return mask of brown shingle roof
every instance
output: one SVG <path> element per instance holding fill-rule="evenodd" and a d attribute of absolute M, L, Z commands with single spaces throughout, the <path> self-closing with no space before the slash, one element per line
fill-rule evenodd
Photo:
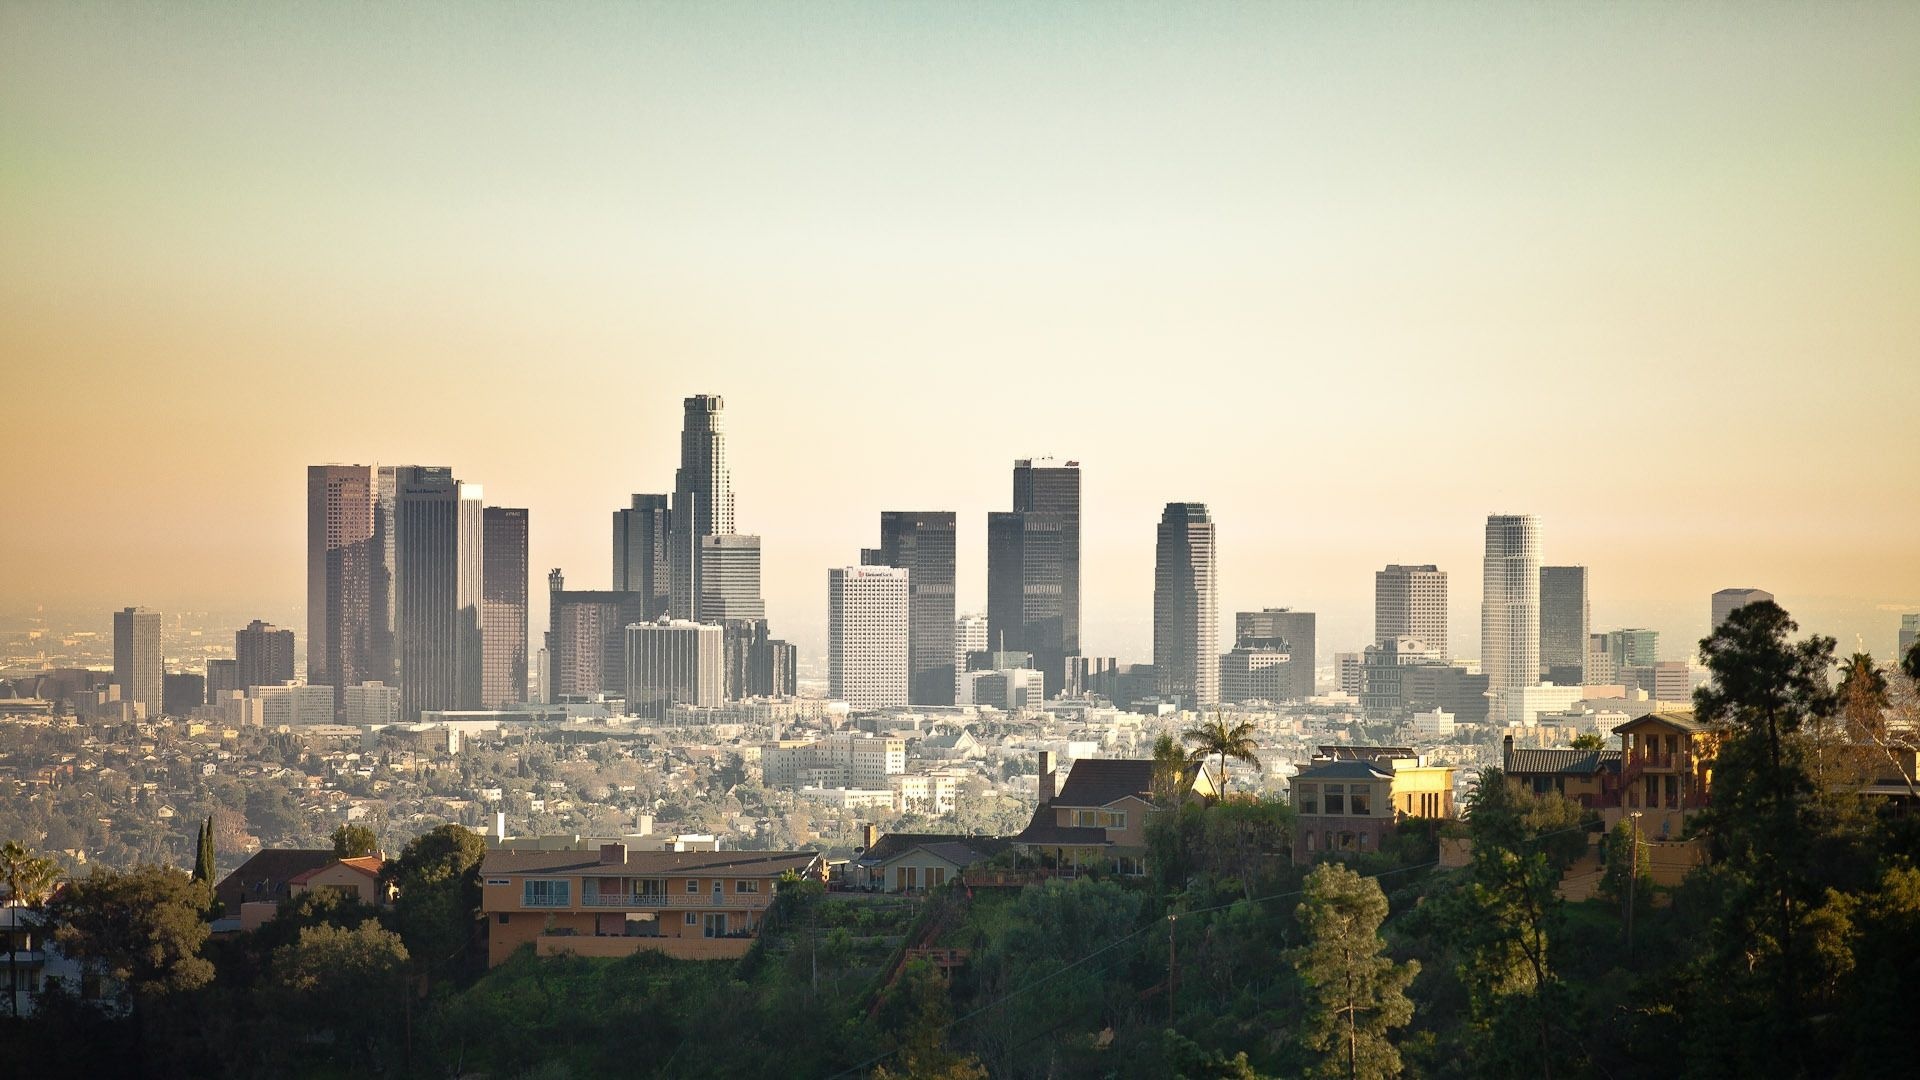
<path fill-rule="evenodd" d="M 1105 759 L 1089 758 L 1075 761 L 1066 782 L 1051 802 L 1056 806 L 1096 808 L 1104 807 L 1129 796 L 1151 798 L 1153 762 L 1147 759 Z"/>
<path fill-rule="evenodd" d="M 337 859 L 332 849 L 269 849 L 256 853 L 217 884 L 213 892 L 228 916 L 238 916 L 242 902 L 268 901 L 276 902 L 289 898 L 288 884 L 298 875 L 328 866 Z"/>
<path fill-rule="evenodd" d="M 1544 774 L 1589 775 L 1605 770 L 1618 771 L 1622 754 L 1616 750 L 1547 749 L 1519 748 L 1506 753 L 1503 769 L 1510 774 Z"/>

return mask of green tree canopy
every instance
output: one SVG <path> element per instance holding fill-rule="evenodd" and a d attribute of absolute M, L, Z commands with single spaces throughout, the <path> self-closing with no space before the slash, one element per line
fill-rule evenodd
<path fill-rule="evenodd" d="M 56 936 L 68 956 L 100 965 L 138 998 L 143 995 L 195 989 L 212 980 L 214 967 L 198 954 L 210 931 L 204 918 L 211 898 L 206 886 L 175 868 L 144 866 L 121 874 L 98 868 L 71 882 L 49 905 L 58 927 Z"/>
<path fill-rule="evenodd" d="M 1401 1058 L 1387 1033 L 1412 1021 L 1413 1005 L 1404 992 L 1418 972 L 1418 963 L 1397 964 L 1387 956 L 1379 930 L 1388 913 L 1388 902 L 1377 884 L 1336 862 L 1317 867 L 1306 879 L 1305 897 L 1297 911 L 1307 942 L 1289 956 L 1307 986 L 1309 1009 L 1303 1036 L 1304 1047 L 1318 1057 L 1313 1075 L 1327 1077 L 1374 1078 L 1398 1076 L 1402 1068 Z"/>
<path fill-rule="evenodd" d="M 480 903 L 479 865 L 486 852 L 484 839 L 461 825 L 447 823 L 409 841 L 398 858 L 386 864 L 382 874 L 399 888 L 394 910 L 395 924 L 414 961 L 432 973 L 457 958 L 471 939 Z"/>
<path fill-rule="evenodd" d="M 341 859 L 376 855 L 380 852 L 379 836 L 369 827 L 355 823 L 347 823 L 339 826 L 333 831 L 330 837 L 335 856 Z"/>

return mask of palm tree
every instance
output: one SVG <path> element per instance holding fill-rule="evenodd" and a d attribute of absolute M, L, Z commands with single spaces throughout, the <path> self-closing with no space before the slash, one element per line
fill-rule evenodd
<path fill-rule="evenodd" d="M 1257 746 L 1253 739 L 1254 727 L 1250 722 L 1243 722 L 1230 726 L 1221 714 L 1216 713 L 1214 718 L 1182 733 L 1182 740 L 1193 745 L 1188 758 L 1190 763 L 1204 765 L 1209 758 L 1219 757 L 1219 795 L 1223 798 L 1226 792 L 1228 759 L 1237 759 L 1258 768 L 1260 763 L 1256 753 Z"/>
<path fill-rule="evenodd" d="M 58 865 L 51 859 L 37 855 L 16 841 L 9 841 L 0 847 L 0 879 L 7 885 L 10 900 L 22 906 L 33 907 L 44 901 L 60 871 Z"/>

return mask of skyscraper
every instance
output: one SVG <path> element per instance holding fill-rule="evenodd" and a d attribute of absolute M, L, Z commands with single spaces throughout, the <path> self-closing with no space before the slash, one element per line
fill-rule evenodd
<path fill-rule="evenodd" d="M 146 716 L 157 719 L 164 712 L 164 679 L 161 613 L 144 607 L 129 607 L 114 613 L 114 680 L 120 689 L 121 700 L 134 702 L 144 707 Z"/>
<path fill-rule="evenodd" d="M 525 508 L 485 507 L 483 514 L 482 648 L 481 705 L 489 709 L 526 702 L 528 668 L 529 516 Z"/>
<path fill-rule="evenodd" d="M 376 513 L 382 493 L 383 470 L 361 465 L 317 465 L 308 467 L 307 683 L 334 687 L 337 709 L 343 701 L 343 687 L 384 676 L 378 668 L 384 636 L 376 634 L 376 603 L 389 582 L 381 574 L 384 551 L 376 550 Z"/>
<path fill-rule="evenodd" d="M 244 628 L 235 632 L 235 656 L 241 688 L 279 685 L 291 682 L 294 677 L 295 636 L 292 630 L 283 630 L 257 619 Z M 324 685 L 310 680 L 309 685 Z"/>
<path fill-rule="evenodd" d="M 908 705 L 909 571 L 894 567 L 853 566 L 829 570 L 829 693 L 832 698 L 845 701 L 855 710 L 868 710 Z"/>
<path fill-rule="evenodd" d="M 667 612 L 670 605 L 672 572 L 670 563 L 671 521 L 668 496 L 663 494 L 633 494 L 630 508 L 613 511 L 613 590 L 643 593 L 648 599 L 649 621 Z"/>
<path fill-rule="evenodd" d="M 988 514 L 988 608 L 990 648 L 1031 652 L 1035 666 L 1044 672 L 1048 697 L 1058 693 L 1063 683 L 1065 658 L 1080 653 L 1080 514 L 1081 480 L 1078 462 L 1043 458 L 1017 460 L 1013 474 L 1013 511 Z"/>
<path fill-rule="evenodd" d="M 989 649 L 989 625 L 987 616 L 979 614 L 961 614 L 956 617 L 953 630 L 954 640 L 953 660 L 954 680 L 954 700 L 958 702 L 962 678 L 969 667 L 969 654 L 985 652 Z"/>
<path fill-rule="evenodd" d="M 628 714 L 652 720 L 664 719 L 670 705 L 717 706 L 723 699 L 723 630 L 719 625 L 664 619 L 629 626 L 624 629 Z"/>
<path fill-rule="evenodd" d="M 1590 618 L 1589 569 L 1583 566 L 1543 566 L 1540 571 L 1540 662 L 1546 681 L 1565 686 L 1586 685 Z"/>
<path fill-rule="evenodd" d="M 1729 615 L 1735 610 L 1748 604 L 1763 601 L 1773 601 L 1774 597 L 1772 593 L 1756 588 L 1729 588 L 1716 591 L 1712 596 L 1709 633 L 1716 630 L 1725 623 Z"/>
<path fill-rule="evenodd" d="M 675 619 L 694 619 L 700 595 L 700 538 L 734 532 L 734 501 L 726 455 L 723 415 L 724 400 L 718 395 L 696 395 L 685 399 L 680 461 L 670 517 L 672 544 L 669 561 L 671 575 L 670 612 Z"/>
<path fill-rule="evenodd" d="M 1219 668 L 1216 546 L 1215 528 L 1205 503 L 1167 503 L 1157 531 L 1154 601 L 1154 662 L 1161 693 L 1179 699 L 1185 707 L 1203 709 L 1219 704 Z"/>
<path fill-rule="evenodd" d="M 1899 664 L 1920 638 L 1920 614 L 1909 613 L 1901 615 L 1901 622 L 1898 634 L 1895 662 Z"/>
<path fill-rule="evenodd" d="M 483 649 L 480 617 L 483 583 L 483 535 L 482 492 L 480 485 L 458 482 L 445 467 L 405 467 L 398 472 L 396 499 L 396 629 L 402 718 L 415 721 L 423 710 L 478 709 L 482 694 Z"/>
<path fill-rule="evenodd" d="M 1503 698 L 1539 681 L 1540 612 L 1539 603 L 1539 540 L 1537 519 L 1531 515 L 1491 515 L 1486 522 L 1483 579 L 1481 670 L 1488 676 L 1493 703 L 1490 719 L 1495 723 L 1506 723 Z"/>
<path fill-rule="evenodd" d="M 1447 574 L 1432 564 L 1418 565 L 1392 564 L 1375 573 L 1375 643 L 1383 645 L 1405 637 L 1417 639 L 1425 645 L 1427 657 L 1442 659 L 1449 657 L 1449 594 Z"/>
<path fill-rule="evenodd" d="M 765 606 L 761 591 L 761 542 L 759 536 L 727 533 L 698 537 L 699 588 L 694 621 L 719 624 L 742 620 L 765 620 Z"/>
<path fill-rule="evenodd" d="M 1606 649 L 1613 662 L 1617 674 L 1629 668 L 1650 667 L 1658 661 L 1658 631 L 1644 628 L 1630 628 L 1605 632 Z"/>
<path fill-rule="evenodd" d="M 957 669 L 954 662 L 956 550 L 956 515 L 951 512 L 920 512 L 888 511 L 881 514 L 880 547 L 863 552 L 863 564 L 903 568 L 909 571 L 909 611 L 910 703 L 924 705 L 951 705 L 955 701 Z"/>
<path fill-rule="evenodd" d="M 1236 648 L 1287 652 L 1285 677 L 1279 683 L 1283 700 L 1302 700 L 1315 696 L 1316 614 L 1281 607 L 1236 613 Z"/>

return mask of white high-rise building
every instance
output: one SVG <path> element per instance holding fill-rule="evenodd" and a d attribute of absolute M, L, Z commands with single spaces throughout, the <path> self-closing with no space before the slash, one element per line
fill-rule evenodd
<path fill-rule="evenodd" d="M 162 715 L 164 678 L 161 613 L 144 607 L 130 607 L 114 613 L 114 680 L 119 687 L 121 700 L 134 702 L 143 707 L 147 718 L 156 720 Z"/>
<path fill-rule="evenodd" d="M 1416 639 L 1424 643 L 1430 657 L 1441 660 L 1449 658 L 1449 594 L 1447 573 L 1432 564 L 1418 565 L 1392 564 L 1375 573 L 1375 644 L 1383 645 L 1403 637 Z"/>
<path fill-rule="evenodd" d="M 629 715 L 655 720 L 664 719 L 671 705 L 718 706 L 724 698 L 724 631 L 722 626 L 662 618 L 656 622 L 630 625 L 625 628 L 627 709 Z"/>
<path fill-rule="evenodd" d="M 956 617 L 954 635 L 955 703 L 960 703 L 960 694 L 968 667 L 968 657 L 970 653 L 987 651 L 989 647 L 988 617 L 983 614 L 963 614 Z"/>
<path fill-rule="evenodd" d="M 1490 721 L 1496 724 L 1506 723 L 1506 698 L 1539 681 L 1540 609 L 1539 601 L 1540 571 L 1538 519 L 1531 515 L 1490 515 L 1486 522 L 1483 582 L 1481 671 L 1488 677 L 1488 692 L 1491 698 Z"/>
<path fill-rule="evenodd" d="M 829 694 L 858 711 L 908 705 L 909 661 L 908 569 L 876 566 L 848 566 L 829 570 Z"/>

